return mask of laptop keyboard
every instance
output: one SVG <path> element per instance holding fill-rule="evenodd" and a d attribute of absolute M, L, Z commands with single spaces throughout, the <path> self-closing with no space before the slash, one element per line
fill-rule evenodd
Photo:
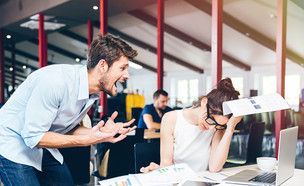
<path fill-rule="evenodd" d="M 267 172 L 264 172 L 251 179 L 248 181 L 257 182 L 270 183 L 274 183 L 276 178 L 276 174 L 275 172 L 271 173 Z"/>

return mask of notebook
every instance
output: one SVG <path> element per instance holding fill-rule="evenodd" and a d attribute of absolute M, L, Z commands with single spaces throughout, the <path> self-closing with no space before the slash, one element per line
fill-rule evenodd
<path fill-rule="evenodd" d="M 244 170 L 223 180 L 223 182 L 228 183 L 236 183 L 250 185 L 273 185 L 277 186 L 280 185 L 291 177 L 293 176 L 294 172 L 296 152 L 297 139 L 298 133 L 298 126 L 290 128 L 281 130 L 280 133 L 279 147 L 278 158 L 278 166 L 276 172 L 265 172 L 257 170 Z M 267 177 L 263 177 L 264 174 Z"/>

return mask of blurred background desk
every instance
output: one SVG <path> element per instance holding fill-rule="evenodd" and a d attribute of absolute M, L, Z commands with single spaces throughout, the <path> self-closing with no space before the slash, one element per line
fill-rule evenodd
<path fill-rule="evenodd" d="M 156 130 L 154 129 L 150 130 L 152 129 L 145 129 L 144 132 L 144 136 L 143 138 L 147 140 L 156 139 L 160 139 L 160 132 L 156 132 Z"/>

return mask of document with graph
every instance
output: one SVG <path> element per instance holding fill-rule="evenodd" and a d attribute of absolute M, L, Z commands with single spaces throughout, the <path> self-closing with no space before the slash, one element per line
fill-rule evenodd
<path fill-rule="evenodd" d="M 233 113 L 234 116 L 240 116 L 253 114 L 265 112 L 269 112 L 287 109 L 291 108 L 290 107 L 287 102 L 280 94 L 276 93 L 272 94 L 265 95 L 252 97 L 241 99 L 223 102 L 223 115 L 227 115 L 228 114 Z"/>
<path fill-rule="evenodd" d="M 184 164 L 175 164 L 177 165 L 173 165 L 155 170 L 147 173 L 133 174 L 126 175 L 113 178 L 101 181 L 99 181 L 99 184 L 103 186 L 143 186 L 141 185 L 149 186 L 162 185 L 178 183 L 185 180 L 198 180 L 199 178 L 197 175 L 188 165 Z"/>
<path fill-rule="evenodd" d="M 143 185 L 147 186 L 152 185 L 158 185 L 171 184 L 178 183 L 185 180 L 194 180 L 198 179 L 198 177 L 194 171 L 186 164 L 177 164 L 175 165 L 174 165 L 155 170 L 147 173 L 137 174 L 134 175 L 140 184 Z"/>

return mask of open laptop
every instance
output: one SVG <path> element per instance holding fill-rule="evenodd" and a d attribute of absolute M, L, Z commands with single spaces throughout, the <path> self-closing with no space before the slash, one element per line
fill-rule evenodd
<path fill-rule="evenodd" d="M 276 172 L 265 172 L 258 170 L 244 170 L 223 180 L 223 182 L 228 183 L 236 183 L 250 185 L 280 185 L 288 179 L 293 176 L 294 172 L 296 152 L 297 139 L 298 135 L 298 126 L 290 128 L 281 130 L 280 133 L 279 147 L 278 158 L 278 166 Z"/>

